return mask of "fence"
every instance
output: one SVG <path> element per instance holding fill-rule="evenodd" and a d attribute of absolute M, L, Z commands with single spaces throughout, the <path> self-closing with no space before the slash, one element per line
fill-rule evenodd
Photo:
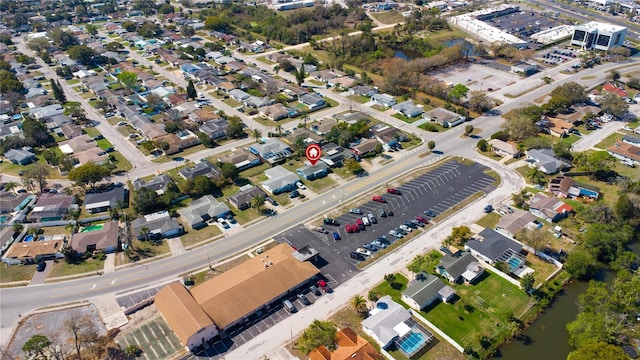
<path fill-rule="evenodd" d="M 451 344 L 454 348 L 458 350 L 459 352 L 464 353 L 464 348 L 433 324 L 429 321 L 420 315 L 419 312 L 414 311 L 413 309 L 409 309 L 410 313 L 421 321 L 429 326 L 431 330 L 435 332 L 441 337 Z"/>

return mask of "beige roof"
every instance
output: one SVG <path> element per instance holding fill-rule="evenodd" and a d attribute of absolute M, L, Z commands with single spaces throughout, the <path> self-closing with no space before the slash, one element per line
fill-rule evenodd
<path fill-rule="evenodd" d="M 77 159 L 79 164 L 85 164 L 89 162 L 92 162 L 96 164 L 102 164 L 108 157 L 104 151 L 100 147 L 95 147 L 80 152 L 74 153 L 73 157 Z"/>
<path fill-rule="evenodd" d="M 118 245 L 119 229 L 118 222 L 114 221 L 104 223 L 102 230 L 83 232 L 72 234 L 71 243 L 71 247 L 75 250 L 82 253 L 87 251 L 87 247 L 91 245 L 95 245 L 96 250 L 103 250 L 112 247 L 117 247 Z"/>
<path fill-rule="evenodd" d="M 185 347 L 188 343 L 189 338 L 200 330 L 209 326 L 213 325 L 213 323 L 196 302 L 186 288 L 178 282 L 174 282 L 162 288 L 155 296 L 155 304 L 167 323 Z"/>
<path fill-rule="evenodd" d="M 25 259 L 35 258 L 37 256 L 46 256 L 55 254 L 61 250 L 62 240 L 54 240 L 52 241 L 40 241 L 22 242 L 14 243 L 5 254 L 4 257 L 8 258 Z"/>
<path fill-rule="evenodd" d="M 610 146 L 607 150 L 611 153 L 617 154 L 636 161 L 640 161 L 640 147 L 638 147 L 628 143 L 618 142 L 614 146 Z"/>
<path fill-rule="evenodd" d="M 337 332 L 335 341 L 336 349 L 332 351 L 329 350 L 323 345 L 313 350 L 309 354 L 309 360 L 381 360 L 385 358 L 366 340 L 349 328 L 345 328 Z"/>
<path fill-rule="evenodd" d="M 499 221 L 496 226 L 496 227 L 505 229 L 514 235 L 525 228 L 528 224 L 536 220 L 536 216 L 529 212 L 522 210 L 517 209 L 512 213 L 505 214 Z"/>
<path fill-rule="evenodd" d="M 246 315 L 254 311 L 270 301 L 319 273 L 318 269 L 311 263 L 298 261 L 292 257 L 293 248 L 286 244 L 281 244 L 246 262 L 191 289 L 191 293 L 196 301 L 209 316 L 220 328 L 224 328 Z"/>

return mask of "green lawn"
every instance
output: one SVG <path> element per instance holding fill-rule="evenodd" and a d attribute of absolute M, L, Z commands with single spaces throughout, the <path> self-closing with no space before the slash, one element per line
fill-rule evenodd
<path fill-rule="evenodd" d="M 84 130 L 86 134 L 93 138 L 94 137 L 100 135 L 100 134 L 99 130 L 93 127 L 86 127 L 82 130 Z"/>
<path fill-rule="evenodd" d="M 96 142 L 99 147 L 104 150 L 108 148 L 113 148 L 112 144 L 106 139 L 104 138 L 102 139 L 96 141 Z"/>
<path fill-rule="evenodd" d="M 493 229 L 500 219 L 501 217 L 498 213 L 494 212 L 493 212 L 486 215 L 475 223 L 485 228 L 489 228 Z"/>
<path fill-rule="evenodd" d="M 605 150 L 609 147 L 614 145 L 614 144 L 622 139 L 623 135 L 619 133 L 614 133 L 609 136 L 599 143 L 594 146 L 596 147 Z"/>
<path fill-rule="evenodd" d="M 61 260 L 56 263 L 54 263 L 49 277 L 56 277 L 72 275 L 80 274 L 89 272 L 102 271 L 104 268 L 104 262 L 96 259 L 90 258 L 78 264 L 68 264 L 63 260 Z"/>
<path fill-rule="evenodd" d="M 30 280 L 33 276 L 36 270 L 36 265 L 14 265 L 2 264 L 0 270 L 0 283 L 5 283 L 17 281 L 26 281 Z"/>

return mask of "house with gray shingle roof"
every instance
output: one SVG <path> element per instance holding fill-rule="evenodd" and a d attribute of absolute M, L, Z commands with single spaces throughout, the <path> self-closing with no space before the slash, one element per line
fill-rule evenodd
<path fill-rule="evenodd" d="M 26 165 L 36 161 L 35 155 L 32 151 L 25 149 L 11 149 L 5 152 L 4 157 L 12 163 L 22 165 Z"/>
<path fill-rule="evenodd" d="M 448 286 L 439 278 L 434 275 L 421 272 L 416 274 L 416 278 L 410 282 L 402 293 L 402 300 L 413 309 L 419 311 L 429 306 L 435 301 L 439 299 L 445 302 L 447 302 L 452 299 L 455 294 L 454 290 Z"/>
<path fill-rule="evenodd" d="M 501 234 L 491 229 L 486 228 L 478 234 L 476 238 L 468 240 L 465 244 L 465 250 L 469 251 L 477 258 L 492 265 L 498 262 L 505 262 L 514 257 L 525 258 L 519 253 L 523 250 L 523 245 L 515 240 Z"/>
<path fill-rule="evenodd" d="M 557 158 L 554 153 L 552 149 L 548 148 L 544 149 L 532 149 L 527 151 L 527 159 L 533 162 L 531 166 L 535 167 L 541 171 L 546 174 L 553 174 L 568 169 L 571 165 L 566 161 L 562 159 Z"/>
<path fill-rule="evenodd" d="M 475 257 L 470 252 L 462 252 L 462 256 L 454 256 L 450 254 L 446 254 L 441 258 L 439 263 L 436 268 L 436 272 L 448 280 L 453 283 L 463 282 L 468 284 L 472 283 L 483 274 L 484 270 L 480 265 Z"/>
<path fill-rule="evenodd" d="M 269 179 L 263 182 L 262 186 L 264 190 L 274 195 L 278 195 L 278 194 L 291 191 L 297 189 L 296 184 L 299 180 L 297 175 L 281 166 L 277 166 L 272 168 L 265 171 L 264 173 Z"/>
<path fill-rule="evenodd" d="M 192 229 L 196 230 L 207 226 L 207 221 L 223 217 L 231 212 L 229 208 L 226 204 L 220 202 L 211 195 L 206 195 L 191 202 L 188 207 L 178 210 L 178 212 L 186 223 L 190 225 Z"/>
<path fill-rule="evenodd" d="M 410 99 L 401 103 L 392 106 L 392 109 L 396 111 L 401 114 L 410 118 L 416 117 L 424 113 L 424 110 L 420 107 L 414 104 Z"/>

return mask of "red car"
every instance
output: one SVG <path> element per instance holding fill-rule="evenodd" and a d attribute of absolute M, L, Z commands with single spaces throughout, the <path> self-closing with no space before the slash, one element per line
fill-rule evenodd
<path fill-rule="evenodd" d="M 346 224 L 345 227 L 345 231 L 346 229 L 347 233 L 352 233 L 359 232 L 359 229 L 357 225 L 353 224 Z"/>
<path fill-rule="evenodd" d="M 378 202 L 382 203 L 386 203 L 386 200 L 380 196 L 373 196 L 372 200 Z"/>
<path fill-rule="evenodd" d="M 426 219 L 426 218 L 419 215 L 414 217 L 416 218 L 415 219 L 425 224 L 428 224 L 428 219 Z"/>
<path fill-rule="evenodd" d="M 356 225 L 355 225 L 358 230 L 364 230 L 365 228 L 363 221 L 359 218 L 354 221 L 356 221 Z"/>
<path fill-rule="evenodd" d="M 325 293 L 331 293 L 332 291 L 331 287 L 323 280 L 318 280 L 317 282 L 317 286 L 322 289 Z"/>
<path fill-rule="evenodd" d="M 392 194 L 398 195 L 402 195 L 402 193 L 398 190 L 394 188 L 388 188 L 387 191 L 387 193 Z"/>

